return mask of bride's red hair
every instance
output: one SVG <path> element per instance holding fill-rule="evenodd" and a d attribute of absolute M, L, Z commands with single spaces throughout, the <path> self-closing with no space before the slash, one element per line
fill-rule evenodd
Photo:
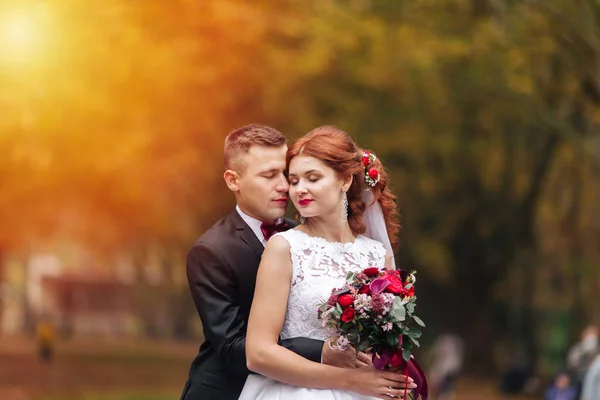
<path fill-rule="evenodd" d="M 349 134 L 342 130 L 332 126 L 321 126 L 313 130 L 293 143 L 288 149 L 286 159 L 288 166 L 293 158 L 300 155 L 315 157 L 336 171 L 341 180 L 352 175 L 353 181 L 347 193 L 349 206 L 348 219 L 349 226 L 355 235 L 364 233 L 366 229 L 363 216 L 366 206 L 362 198 L 362 193 L 367 187 L 364 179 L 365 173 L 365 168 L 362 163 L 363 150 L 359 148 Z M 379 181 L 372 189 L 375 200 L 379 202 L 382 208 L 389 238 L 393 249 L 396 250 L 398 245 L 398 233 L 400 228 L 399 219 L 399 214 L 396 208 L 396 197 L 388 187 L 389 177 L 378 159 L 367 167 L 376 169 L 379 173 Z"/>

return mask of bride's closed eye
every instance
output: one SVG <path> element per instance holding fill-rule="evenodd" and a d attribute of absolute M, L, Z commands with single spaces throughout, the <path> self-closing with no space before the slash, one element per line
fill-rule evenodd
<path fill-rule="evenodd" d="M 294 186 L 298 184 L 298 180 L 291 180 L 290 183 L 291 186 Z M 308 179 L 311 183 L 315 183 L 320 179 L 318 178 L 311 178 L 313 179 Z"/>

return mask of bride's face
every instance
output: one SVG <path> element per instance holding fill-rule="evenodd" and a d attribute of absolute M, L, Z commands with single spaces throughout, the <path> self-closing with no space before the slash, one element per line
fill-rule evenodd
<path fill-rule="evenodd" d="M 295 207 L 303 217 L 314 217 L 328 215 L 340 215 L 341 211 L 342 192 L 343 182 L 339 178 L 334 170 L 318 159 L 310 156 L 297 156 L 291 160 L 289 167 L 289 181 L 290 185 L 289 192 L 290 197 Z"/>

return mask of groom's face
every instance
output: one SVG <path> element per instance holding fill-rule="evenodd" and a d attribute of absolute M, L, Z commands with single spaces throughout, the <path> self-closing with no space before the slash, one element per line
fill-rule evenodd
<path fill-rule="evenodd" d="M 272 222 L 279 218 L 284 216 L 288 200 L 288 192 L 289 186 L 285 175 L 286 165 L 285 158 L 288 146 L 277 147 L 255 146 L 251 147 L 247 153 L 242 156 L 240 167 L 236 196 L 238 204 L 243 211 L 254 218 L 266 222 Z"/>

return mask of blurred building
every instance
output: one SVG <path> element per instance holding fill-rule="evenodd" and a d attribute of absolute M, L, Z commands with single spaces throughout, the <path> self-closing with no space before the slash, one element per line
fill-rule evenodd
<path fill-rule="evenodd" d="M 14 334 L 32 332 L 37 320 L 42 316 L 48 318 L 53 322 L 60 333 L 70 336 L 101 336 L 105 337 L 120 336 L 135 332 L 135 314 L 133 310 L 133 282 L 122 277 L 103 270 L 81 267 L 65 267 L 61 259 L 52 254 L 37 254 L 29 257 L 25 263 L 11 260 L 5 264 L 5 278 L 1 298 L 4 312 L 0 316 L 0 333 Z"/>
<path fill-rule="evenodd" d="M 89 275 L 74 275 L 48 276 L 43 279 L 41 285 L 44 302 L 43 313 L 52 317 L 61 331 L 69 335 L 78 336 L 123 336 L 128 334 L 131 321 L 134 316 L 131 285 L 108 277 Z"/>

